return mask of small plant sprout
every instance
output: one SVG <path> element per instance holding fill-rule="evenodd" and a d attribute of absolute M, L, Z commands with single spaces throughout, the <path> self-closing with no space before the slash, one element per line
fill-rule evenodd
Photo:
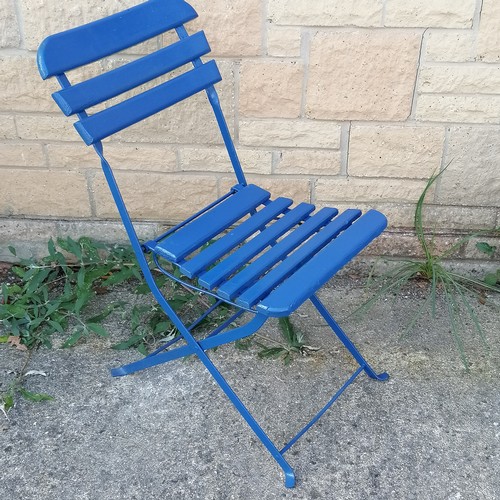
<path fill-rule="evenodd" d="M 493 259 L 498 256 L 499 252 L 496 246 L 491 245 L 488 243 L 483 241 L 476 243 L 476 248 L 480 251 L 485 254 L 490 258 Z M 484 277 L 484 281 L 487 285 L 495 287 L 496 286 L 500 287 L 500 265 L 495 271 L 487 273 Z M 500 236 L 500 228 L 497 228 L 493 231 Z"/>

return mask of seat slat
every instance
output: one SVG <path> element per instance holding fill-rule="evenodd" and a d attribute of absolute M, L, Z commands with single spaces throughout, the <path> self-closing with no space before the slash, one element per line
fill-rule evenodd
<path fill-rule="evenodd" d="M 285 316 L 298 307 L 316 290 L 324 284 L 340 269 L 363 249 L 384 230 L 387 224 L 387 220 L 384 215 L 377 211 L 371 209 L 345 231 L 327 245 L 302 267 L 273 291 L 257 305 L 257 310 L 263 314 L 275 316 Z"/>
<path fill-rule="evenodd" d="M 245 221 L 209 246 L 191 259 L 179 265 L 181 272 L 190 278 L 194 277 L 200 272 L 212 264 L 233 249 L 256 231 L 264 226 L 280 214 L 292 204 L 292 200 L 285 198 L 278 198 L 259 211 L 254 215 Z"/>
<path fill-rule="evenodd" d="M 197 17 L 195 10 L 188 4 L 182 0 L 150 0 L 141 4 L 118 13 L 64 32 L 49 36 L 42 43 L 38 51 L 37 61 L 41 76 L 45 79 L 49 77 L 62 74 L 68 71 L 87 64 L 142 42 L 181 25 Z"/>
<path fill-rule="evenodd" d="M 63 112 L 68 116 L 82 111 L 90 107 L 112 98 L 162 75 L 191 61 L 196 58 L 208 53 L 210 48 L 203 32 L 199 32 L 146 56 L 100 75 L 56 92 L 52 96 Z"/>
<path fill-rule="evenodd" d="M 336 237 L 339 233 L 347 228 L 361 215 L 361 211 L 353 209 L 348 209 L 334 219 L 321 231 L 315 235 L 276 267 L 270 271 L 253 285 L 242 293 L 236 300 L 236 303 L 245 307 L 251 307 L 256 304 L 259 300 L 270 292 L 305 262 L 312 257 L 332 239 Z M 309 289 L 308 284 L 314 276 L 314 272 L 311 270 L 311 276 L 305 276 L 302 285 L 305 289 Z"/>
<path fill-rule="evenodd" d="M 258 235 L 221 262 L 209 270 L 203 273 L 199 277 L 199 283 L 206 288 L 212 289 L 219 285 L 223 280 L 249 262 L 250 259 L 275 242 L 275 240 L 284 234 L 293 227 L 308 216 L 314 209 L 314 205 L 306 203 L 302 203 L 288 212 L 281 218 L 265 229 Z"/>
<path fill-rule="evenodd" d="M 214 84 L 221 80 L 221 76 L 215 62 L 212 60 L 156 87 L 88 117 L 76 122 L 74 126 L 86 144 L 91 145 L 180 101 Z"/>
<path fill-rule="evenodd" d="M 270 194 L 263 189 L 254 185 L 248 185 L 216 206 L 163 240 L 154 248 L 155 252 L 173 262 L 179 261 L 197 249 L 241 218 L 269 199 Z"/>
<path fill-rule="evenodd" d="M 335 208 L 323 208 L 307 220 L 298 228 L 270 249 L 263 255 L 243 269 L 229 280 L 221 285 L 218 290 L 218 295 L 227 300 L 233 300 L 236 295 L 243 289 L 249 286 L 274 265 L 281 260 L 294 249 L 331 220 L 338 212 Z"/>

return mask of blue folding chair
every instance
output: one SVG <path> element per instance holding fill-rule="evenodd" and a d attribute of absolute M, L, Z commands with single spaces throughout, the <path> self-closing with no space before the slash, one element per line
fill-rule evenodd
<path fill-rule="evenodd" d="M 372 209 L 362 215 L 360 210 L 350 209 L 340 213 L 334 208 L 324 208 L 315 212 L 313 204 L 301 203 L 292 208 L 292 200 L 282 197 L 272 200 L 269 192 L 255 185 L 247 184 L 214 87 L 222 79 L 215 61 L 202 62 L 200 58 L 209 52 L 210 48 L 203 31 L 188 36 L 184 24 L 197 17 L 195 10 L 183 0 L 150 0 L 132 8 L 91 23 L 50 36 L 43 41 L 38 52 L 38 66 L 43 79 L 55 76 L 62 88 L 52 96 L 66 116 L 76 115 L 78 119 L 74 125 L 84 142 L 92 146 L 100 159 L 104 174 L 145 278 L 156 300 L 180 332 L 179 336 L 143 359 L 112 370 L 112 376 L 121 376 L 192 354 L 197 355 L 234 405 L 283 470 L 287 487 L 295 486 L 295 474 L 283 455 L 321 416 L 362 371 L 377 381 L 388 379 L 387 373 L 376 374 L 316 296 L 317 290 L 384 230 L 387 224 L 385 216 Z M 238 181 L 229 192 L 157 238 L 140 243 L 109 164 L 105 157 L 102 140 L 203 90 L 207 93 Z M 311 301 L 360 366 L 310 422 L 280 449 L 272 442 L 211 361 L 206 350 L 252 335 L 270 318 L 291 315 L 307 298 Z M 116 53 L 170 30 L 175 30 L 178 41 L 147 55 L 72 86 L 65 73 Z M 187 287 L 215 298 L 213 305 L 194 323 L 186 325 L 157 286 L 150 267 L 154 263 L 159 271 Z M 233 305 L 236 313 L 202 340 L 195 339 L 192 330 L 221 304 Z M 187 64 L 191 69 L 138 94 L 91 114 L 87 110 Z M 234 327 L 234 320 L 247 311 L 250 318 L 244 325 Z M 166 261 L 178 269 L 174 274 L 165 268 Z M 186 341 L 181 347 L 170 347 L 179 339 Z"/>

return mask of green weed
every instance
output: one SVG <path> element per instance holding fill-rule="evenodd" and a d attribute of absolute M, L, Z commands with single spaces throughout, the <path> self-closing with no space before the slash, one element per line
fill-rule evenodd
<path fill-rule="evenodd" d="M 23 365 L 12 381 L 7 384 L 7 388 L 0 393 L 0 410 L 7 419 L 9 419 L 7 413 L 14 405 L 17 396 L 19 395 L 28 401 L 39 402 L 53 400 L 54 398 L 48 394 L 31 392 L 26 389 L 24 385 L 24 380 L 26 376 L 30 374 L 27 369 L 33 351 L 28 351 Z M 37 372 L 38 374 L 42 374 L 41 372 Z"/>
<path fill-rule="evenodd" d="M 446 169 L 439 173 L 431 176 L 426 185 L 417 203 L 414 217 L 414 226 L 416 235 L 422 249 L 424 256 L 423 260 L 407 259 L 376 278 L 370 277 L 367 285 L 377 291 L 352 314 L 359 315 L 369 310 L 378 299 L 389 294 L 396 296 L 400 294 L 401 290 L 415 280 L 425 280 L 429 285 L 429 291 L 425 300 L 415 311 L 413 315 L 409 320 L 403 335 L 407 334 L 412 331 L 419 318 L 429 309 L 432 317 L 436 317 L 438 300 L 438 295 L 444 298 L 452 337 L 464 366 L 467 371 L 469 366 L 463 340 L 462 319 L 469 318 L 485 349 L 489 348 L 476 312 L 471 299 L 478 299 L 484 303 L 484 291 L 495 292 L 500 292 L 497 280 L 495 283 L 480 280 L 451 271 L 446 266 L 444 261 L 453 254 L 465 243 L 484 234 L 484 232 L 472 234 L 463 238 L 446 251 L 438 253 L 435 248 L 432 234 L 428 235 L 423 225 L 423 211 L 426 195 L 431 187 Z"/>
<path fill-rule="evenodd" d="M 121 283 L 133 277 L 140 278 L 139 271 L 131 250 L 125 247 L 115 246 L 107 246 L 84 237 L 76 241 L 69 238 L 48 241 L 48 255 L 39 261 L 32 259 L 21 259 L 18 265 L 13 266 L 12 271 L 19 278 L 10 284 L 2 283 L 0 309 L 0 320 L 9 335 L 19 337 L 22 344 L 31 349 L 41 346 L 52 347 L 52 338 L 55 333 L 63 334 L 70 333 L 62 346 L 67 347 L 74 345 L 83 337 L 93 334 L 108 337 L 108 333 L 101 324 L 106 317 L 124 304 L 116 303 L 107 306 L 91 317 L 86 316 L 87 308 L 96 294 L 105 292 L 108 287 Z M 16 250 L 10 246 L 10 251 L 16 256 Z"/>
<path fill-rule="evenodd" d="M 497 257 L 499 252 L 497 251 L 497 247 L 483 241 L 483 242 L 476 242 L 476 248 L 480 251 L 487 255 L 488 257 L 493 258 Z M 498 267 L 496 271 L 488 273 L 484 276 L 484 281 L 487 285 L 495 287 L 496 286 L 500 287 L 500 267 Z M 500 228 L 493 230 L 498 235 L 500 235 Z"/>
<path fill-rule="evenodd" d="M 294 356 L 298 354 L 305 356 L 319 349 L 305 344 L 305 339 L 303 333 L 296 328 L 292 323 L 289 317 L 283 317 L 278 320 L 278 324 L 283 340 L 284 341 L 278 341 L 262 335 L 258 333 L 247 339 L 241 340 L 236 343 L 236 347 L 240 349 L 248 349 L 253 343 L 256 338 L 255 344 L 260 348 L 257 354 L 261 359 L 282 359 L 285 365 L 289 365 L 292 361 Z"/>

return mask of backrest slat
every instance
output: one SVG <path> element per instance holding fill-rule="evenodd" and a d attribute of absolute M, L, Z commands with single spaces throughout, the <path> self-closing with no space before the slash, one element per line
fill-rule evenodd
<path fill-rule="evenodd" d="M 210 47 L 203 32 L 198 32 L 191 36 L 146 56 L 90 79 L 66 88 L 53 94 L 54 99 L 64 113 L 68 116 L 86 109 L 123 93 L 190 62 L 194 59 L 210 52 Z"/>
<path fill-rule="evenodd" d="M 188 4 L 182 0 L 149 0 L 149 1 L 110 16 L 64 32 L 47 37 L 40 46 L 38 53 L 38 65 L 42 78 L 59 75 L 65 72 L 87 64 L 130 47 L 183 24 L 197 17 L 196 11 Z"/>
<path fill-rule="evenodd" d="M 195 68 L 160 85 L 93 115 L 82 119 L 75 123 L 75 127 L 86 144 L 90 145 L 158 112 L 218 82 L 222 79 L 216 64 L 213 60 Z"/>

